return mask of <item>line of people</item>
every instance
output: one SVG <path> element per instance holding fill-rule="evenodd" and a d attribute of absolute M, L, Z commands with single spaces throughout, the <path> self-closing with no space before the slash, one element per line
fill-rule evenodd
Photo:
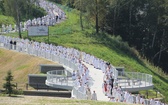
<path fill-rule="evenodd" d="M 132 94 L 127 91 L 123 91 L 121 87 L 120 86 L 116 86 L 116 82 L 115 67 L 105 61 L 94 56 L 90 54 L 84 53 L 86 52 L 81 52 L 75 49 L 71 48 L 67 48 L 60 46 L 55 46 L 51 44 L 46 44 L 42 42 L 41 43 L 33 41 L 29 41 L 28 39 L 23 39 L 0 36 L 0 42 L 5 44 L 3 45 L 7 46 L 10 43 L 15 42 L 14 46 L 15 45 L 19 47 L 19 51 L 23 51 L 27 50 L 29 54 L 33 54 L 37 56 L 41 56 L 45 57 L 49 59 L 53 59 L 51 55 L 56 55 L 69 60 L 70 61 L 78 65 L 78 69 L 72 73 L 72 77 L 75 82 L 74 81 L 74 86 L 77 87 L 80 92 L 85 94 L 87 95 L 87 99 L 90 99 L 97 100 L 97 97 L 95 91 L 93 92 L 94 94 L 94 98 L 92 98 L 89 80 L 90 79 L 89 74 L 89 68 L 88 68 L 81 62 L 85 62 L 89 64 L 94 66 L 96 69 L 100 69 L 104 73 L 104 77 L 103 79 L 104 83 L 102 85 L 102 89 L 105 95 L 109 97 L 111 102 L 124 102 L 131 103 L 146 104 L 145 99 L 138 94 L 137 96 L 133 96 Z M 24 24 L 20 23 L 21 28 L 21 30 L 23 26 L 23 31 L 27 30 L 28 26 L 35 25 L 55 25 L 59 18 L 60 19 L 65 18 L 65 13 L 54 4 L 44 0 L 38 0 L 40 1 L 38 5 L 43 8 L 47 11 L 48 15 L 41 18 L 35 18 L 32 20 L 29 19 L 28 21 L 24 22 Z M 151 99 L 149 105 L 165 105 L 159 101 L 155 101 L 154 99 Z M 7 30 L 12 32 L 12 27 L 13 26 L 9 25 Z M 2 28 L 4 32 L 5 26 L 3 24 Z M 15 31 L 17 31 L 16 26 L 15 27 Z M 30 48 L 28 49 L 25 48 Z"/>
<path fill-rule="evenodd" d="M 55 61 L 54 57 L 59 57 L 65 59 L 66 59 L 71 62 L 77 65 L 77 69 L 73 71 L 72 75 L 73 73 L 74 86 L 77 87 L 80 92 L 86 94 L 86 91 L 90 88 L 89 81 L 90 78 L 89 73 L 89 69 L 83 64 L 81 60 L 81 56 L 80 54 L 81 52 L 75 49 L 71 48 L 66 48 L 62 46 L 55 46 L 51 44 L 46 44 L 42 42 L 30 41 L 27 39 L 13 38 L 8 36 L 4 36 L 0 35 L 0 43 L 3 43 L 5 48 L 12 49 L 19 51 L 20 52 L 25 52 L 31 55 L 39 56 L 42 57 Z"/>
<path fill-rule="evenodd" d="M 61 10 L 58 6 L 53 3 L 49 2 L 45 0 L 38 0 L 36 4 L 37 5 L 44 9 L 47 13 L 47 15 L 45 16 L 32 19 L 32 20 L 30 19 L 24 22 L 20 22 L 20 29 L 21 31 L 25 31 L 27 30 L 29 26 L 41 26 L 43 25 L 50 26 L 54 25 L 62 19 L 65 19 L 66 17 L 66 16 L 65 12 Z M 7 32 L 5 33 L 13 32 L 17 32 L 18 30 L 18 28 L 16 24 L 13 27 L 11 24 L 4 26 L 6 25 L 2 24 L 2 28 L 1 32 Z"/>
<path fill-rule="evenodd" d="M 108 63 L 104 63 L 102 66 L 101 64 L 106 61 L 104 61 L 89 54 L 87 54 L 85 53 L 72 48 L 66 48 L 62 46 L 55 46 L 51 44 L 46 44 L 42 42 L 30 41 L 27 39 L 11 38 L 13 37 L 4 36 L 0 35 L 0 43 L 3 43 L 6 48 L 12 49 L 11 43 L 12 44 L 16 45 L 17 47 L 12 48 L 21 52 L 26 52 L 31 55 L 40 56 L 44 57 L 48 59 L 54 60 L 52 55 L 56 55 L 63 58 L 67 59 L 77 65 L 77 70 L 74 70 L 72 74 L 72 78 L 75 82 L 74 81 L 74 85 L 76 88 L 77 86 L 79 91 L 87 95 L 87 99 L 92 99 L 90 85 L 89 67 L 88 69 L 82 62 L 85 62 L 92 65 L 96 68 L 104 66 L 105 70 L 106 71 L 102 70 L 102 71 L 104 74 L 103 82 L 104 80 L 104 82 L 102 86 L 103 91 L 105 95 L 109 97 L 111 102 L 124 102 L 131 103 L 146 104 L 145 101 L 145 99 L 139 95 L 135 96 L 130 93 L 126 91 L 123 91 L 121 87 L 117 87 L 117 85 L 115 82 L 114 74 L 113 73 L 115 69 L 112 65 Z M 161 101 L 153 101 L 157 104 L 151 104 L 152 105 L 164 105 L 166 104 L 159 102 Z M 150 104 L 151 102 L 152 103 L 153 102 L 151 98 Z M 99 68 L 100 70 L 102 69 L 100 68 Z"/>
<path fill-rule="evenodd" d="M 106 69 L 104 73 L 104 77 L 103 79 L 104 83 L 102 84 L 102 88 L 105 95 L 111 99 L 108 101 L 113 102 L 122 102 L 138 104 L 151 105 L 166 105 L 166 104 L 161 102 L 158 100 L 154 100 L 154 98 L 150 99 L 151 100 L 147 99 L 146 99 L 139 94 L 135 95 L 134 95 L 127 91 L 124 91 L 121 86 L 118 86 L 117 81 L 114 77 L 114 73 L 112 72 L 116 69 L 111 65 L 109 64 L 111 63 L 107 63 L 106 65 Z"/>

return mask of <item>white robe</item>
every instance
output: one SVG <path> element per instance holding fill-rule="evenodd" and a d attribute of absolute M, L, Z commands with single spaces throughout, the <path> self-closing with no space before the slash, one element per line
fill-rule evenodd
<path fill-rule="evenodd" d="M 150 105 L 155 105 L 155 100 L 151 99 L 150 101 Z"/>
<path fill-rule="evenodd" d="M 98 94 L 94 93 L 92 95 L 92 100 L 97 100 L 97 95 Z"/>

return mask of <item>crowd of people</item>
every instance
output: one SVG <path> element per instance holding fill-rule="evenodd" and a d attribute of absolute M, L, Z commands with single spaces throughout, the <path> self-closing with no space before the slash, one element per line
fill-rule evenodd
<path fill-rule="evenodd" d="M 18 51 L 21 52 L 27 52 L 28 54 L 37 56 L 44 57 L 46 58 L 54 61 L 53 57 L 56 56 L 58 56 L 62 58 L 66 59 L 71 62 L 72 62 L 77 65 L 77 70 L 74 70 L 72 74 L 73 77 L 72 77 L 74 81 L 74 85 L 78 90 L 79 91 L 84 94 L 88 93 L 90 89 L 89 80 L 90 79 L 89 72 L 89 68 L 86 67 L 82 62 L 83 57 L 81 57 L 81 54 L 84 52 L 81 52 L 75 49 L 71 48 L 66 48 L 62 46 L 57 46 L 50 44 L 46 44 L 42 42 L 31 41 L 27 39 L 14 38 L 12 37 L 4 36 L 0 35 L 0 43 L 3 43 L 4 47 L 9 49 L 13 49 Z"/>
<path fill-rule="evenodd" d="M 132 103 L 143 104 L 147 104 L 144 98 L 140 96 L 140 94 L 136 95 L 132 95 L 131 93 L 127 91 L 123 91 L 121 86 L 118 86 L 116 83 L 117 77 L 115 73 L 116 70 L 114 66 L 109 63 L 90 54 L 88 54 L 72 48 L 68 48 L 61 46 L 57 46 L 50 44 L 46 44 L 42 42 L 31 41 L 27 39 L 14 38 L 0 35 L 0 43 L 3 43 L 6 48 L 17 50 L 21 52 L 26 52 L 31 55 L 40 56 L 44 57 L 48 59 L 54 60 L 52 55 L 55 55 L 68 60 L 73 63 L 77 65 L 77 70 L 72 71 L 72 78 L 74 81 L 74 87 L 76 87 L 82 94 L 86 94 L 88 100 L 97 100 L 97 96 L 95 91 L 91 92 L 90 84 L 90 80 L 89 69 L 83 62 L 84 62 L 93 66 L 97 69 L 102 70 L 102 73 L 104 73 L 103 83 L 102 86 L 102 90 L 107 97 L 109 97 L 111 103 L 112 102 L 123 102 Z M 22 29 L 23 26 L 23 31 L 27 30 L 28 26 L 37 25 L 55 25 L 59 18 L 60 19 L 65 18 L 65 13 L 54 4 L 44 0 L 39 0 L 38 4 L 35 4 L 43 8 L 47 11 L 47 16 L 46 16 L 39 18 L 35 18 L 32 20 L 25 21 L 22 25 L 22 21 L 20 24 Z M 157 100 L 157 101 L 152 98 L 149 102 L 149 105 L 166 105 Z M 5 29 L 5 25 L 2 26 L 2 31 L 4 31 L 8 30 L 8 32 L 12 31 L 12 25 L 6 26 L 9 27 Z M 17 30 L 16 25 L 14 29 L 16 32 Z M 11 45 L 15 45 L 13 49 Z"/>
<path fill-rule="evenodd" d="M 29 26 L 42 26 L 47 25 L 45 26 L 50 26 L 54 25 L 62 19 L 65 19 L 66 17 L 65 12 L 61 10 L 58 6 L 53 3 L 49 2 L 45 0 L 37 0 L 36 5 L 39 6 L 44 9 L 47 13 L 47 15 L 45 16 L 32 19 L 32 20 L 30 19 L 24 22 L 20 22 L 20 29 L 21 31 L 25 31 L 27 30 Z M 2 28 L 1 32 L 7 32 L 5 33 L 14 32 L 18 31 L 18 28 L 16 24 L 13 27 L 11 24 L 4 26 L 6 25 L 2 24 Z"/>
<path fill-rule="evenodd" d="M 89 69 L 83 62 L 85 62 L 93 66 L 98 69 L 104 68 L 105 69 L 101 72 L 105 74 L 103 79 L 104 83 L 102 85 L 102 89 L 104 93 L 110 100 L 110 102 L 125 102 L 129 103 L 146 104 L 147 101 L 142 97 L 138 94 L 137 96 L 133 95 L 127 91 L 123 91 L 121 86 L 117 86 L 115 83 L 115 79 L 116 79 L 113 73 L 115 69 L 112 65 L 94 56 L 78 50 L 72 48 L 68 48 L 61 46 L 57 46 L 50 44 L 46 44 L 42 42 L 31 41 L 27 39 L 14 38 L 0 35 L 0 43 L 3 43 L 5 48 L 17 50 L 21 52 L 26 52 L 31 55 L 40 56 L 44 57 L 48 59 L 54 60 L 52 55 L 55 55 L 63 58 L 68 60 L 73 63 L 76 64 L 78 69 L 73 71 L 72 74 L 72 78 L 74 81 L 74 85 L 81 93 L 86 94 L 87 98 L 88 99 L 97 100 L 97 96 L 95 92 L 96 91 L 91 92 L 90 84 L 90 80 Z M 165 105 L 165 104 L 160 102 L 153 99 L 152 100 L 151 98 L 150 103 L 156 103 L 154 104 L 148 104 L 151 105 Z M 15 45 L 14 46 L 14 47 L 11 46 Z"/>
<path fill-rule="evenodd" d="M 88 54 L 85 53 L 72 48 L 66 48 L 62 46 L 55 46 L 51 44 L 46 44 L 42 42 L 31 41 L 27 39 L 14 38 L 0 35 L 0 43 L 3 43 L 6 48 L 11 49 L 12 49 L 12 46 L 10 45 L 18 46 L 13 48 L 13 49 L 17 50 L 21 52 L 26 52 L 27 50 L 27 53 L 32 55 L 45 57 L 45 58 L 53 60 L 52 55 L 56 55 L 69 60 L 71 62 L 78 65 L 78 69 L 73 71 L 72 75 L 72 79 L 76 82 L 74 82 L 74 86 L 77 87 L 80 92 L 86 94 L 88 99 L 98 100 L 95 92 L 95 90 L 92 95 L 89 82 L 90 77 L 89 74 L 89 68 L 88 68 L 81 62 L 85 62 L 89 64 L 94 66 L 96 68 L 102 70 L 103 74 L 104 72 L 104 76 L 103 80 L 104 82 L 102 85 L 102 89 L 105 95 L 109 97 L 111 103 L 112 102 L 125 102 L 129 103 L 146 104 L 147 100 L 146 102 L 145 99 L 138 94 L 139 95 L 133 95 L 127 91 L 123 91 L 121 86 L 117 86 L 115 83 L 115 80 L 113 72 L 114 72 L 115 68 L 110 64 L 92 55 Z M 153 99 L 151 99 L 149 105 L 165 105 L 165 104 L 160 102 Z M 46 56 L 49 55 L 51 56 Z"/>
<path fill-rule="evenodd" d="M 106 63 L 105 69 L 106 67 L 105 72 L 103 69 L 104 76 L 103 81 L 104 81 L 102 85 L 102 89 L 105 95 L 111 100 L 108 101 L 113 102 L 124 102 L 134 104 L 132 103 L 137 104 L 152 105 L 166 105 L 166 104 L 158 100 L 154 100 L 154 98 L 150 99 L 146 99 L 142 96 L 139 94 L 133 95 L 135 94 L 131 94 L 131 92 L 126 91 L 122 89 L 122 87 L 117 84 L 117 77 L 116 79 L 114 73 L 115 67 L 111 65 L 109 64 L 111 63 Z"/>

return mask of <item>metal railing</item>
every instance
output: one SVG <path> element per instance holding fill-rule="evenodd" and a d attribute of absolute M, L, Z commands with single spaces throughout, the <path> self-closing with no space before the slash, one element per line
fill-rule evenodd
<path fill-rule="evenodd" d="M 80 91 L 79 91 L 77 87 L 73 87 L 73 91 L 72 89 L 73 95 L 76 97 L 74 98 L 86 100 L 87 99 L 87 95 L 84 93 Z"/>
<path fill-rule="evenodd" d="M 71 69 L 73 69 L 70 71 L 75 70 L 79 69 L 77 67 L 77 63 L 74 62 L 76 61 L 73 61 L 67 58 L 61 57 L 61 55 L 56 55 L 51 52 L 48 52 L 41 49 L 34 48 L 31 46 L 26 46 L 28 45 L 21 46 L 9 44 L 1 44 L 1 47 L 3 47 L 10 50 L 15 50 L 19 52 L 28 53 L 26 54 L 42 57 L 48 59 L 52 61 L 58 62 L 63 65 L 70 68 Z"/>
<path fill-rule="evenodd" d="M 47 73 L 47 80 L 46 81 L 50 83 L 60 85 L 73 86 L 73 81 L 71 77 L 70 77 L 66 75 L 68 74 L 66 70 L 53 70 L 48 72 Z"/>
<path fill-rule="evenodd" d="M 114 78 L 117 79 L 118 77 L 118 72 L 115 67 L 113 71 L 114 75 Z"/>
<path fill-rule="evenodd" d="M 125 72 L 121 75 L 120 76 L 120 77 L 117 81 L 117 85 L 122 86 L 122 88 L 132 88 L 143 87 L 152 86 L 153 85 L 152 80 L 152 75 L 147 74 L 143 73 L 135 72 Z"/>

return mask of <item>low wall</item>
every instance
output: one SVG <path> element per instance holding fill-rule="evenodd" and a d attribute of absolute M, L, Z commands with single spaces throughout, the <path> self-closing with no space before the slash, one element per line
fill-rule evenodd
<path fill-rule="evenodd" d="M 66 92 L 64 91 L 59 92 L 51 91 L 23 91 L 24 96 L 25 95 L 38 96 L 44 96 L 57 97 L 61 97 L 70 98 L 71 96 L 71 92 L 67 91 Z"/>
<path fill-rule="evenodd" d="M 47 75 L 33 74 L 29 74 L 28 77 L 28 85 L 32 87 L 33 87 L 33 88 L 38 90 L 39 89 L 52 90 L 57 90 L 61 91 L 59 90 L 66 91 L 65 89 L 61 89 L 56 87 L 54 88 L 50 87 L 45 84 L 46 78 L 47 80 Z"/>
<path fill-rule="evenodd" d="M 53 65 L 41 64 L 40 67 L 40 69 L 39 69 L 41 73 L 47 73 L 48 71 L 55 70 L 64 70 L 64 67 L 61 65 Z"/>

